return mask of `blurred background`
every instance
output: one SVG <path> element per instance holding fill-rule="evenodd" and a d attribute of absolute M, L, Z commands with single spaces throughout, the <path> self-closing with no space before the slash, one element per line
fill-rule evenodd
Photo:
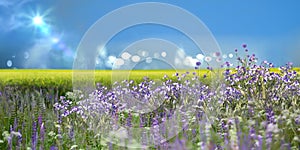
<path fill-rule="evenodd" d="M 116 1 L 94 0 L 85 1 L 79 0 L 53 0 L 49 1 L 29 0 L 0 0 L 0 68 L 25 69 L 29 68 L 50 69 L 72 69 L 74 57 L 76 53 L 76 49 L 85 33 L 96 21 L 106 14 L 120 7 L 144 1 L 133 0 L 129 1 L 115 0 Z M 227 60 L 235 59 L 234 52 L 236 48 L 243 52 L 242 44 L 247 43 L 250 54 L 255 53 L 258 57 L 260 61 L 266 60 L 274 63 L 276 67 L 284 65 L 288 62 L 293 62 L 294 66 L 300 66 L 300 8 L 300 1 L 295 0 L 291 0 L 287 2 L 277 0 L 267 1 L 252 0 L 247 2 L 236 0 L 219 1 L 215 0 L 206 1 L 190 0 L 186 1 L 178 0 L 162 0 L 153 2 L 162 2 L 176 5 L 192 13 L 205 23 L 217 40 L 222 51 L 222 57 Z M 111 69 L 113 63 L 115 63 L 118 57 L 125 48 L 136 41 L 146 38 L 158 38 L 167 40 L 177 44 L 180 48 L 183 61 L 179 62 L 186 63 L 184 60 L 195 61 L 204 59 L 200 49 L 187 37 L 177 30 L 163 26 L 150 24 L 143 24 L 145 25 L 134 26 L 127 29 L 114 36 L 100 52 L 96 63 L 98 69 Z M 158 61 L 149 61 L 145 64 L 140 64 L 137 69 L 168 69 L 169 65 L 163 65 Z M 162 53 L 160 57 L 167 57 L 168 53 Z M 123 54 L 124 57 L 130 57 L 132 54 Z M 188 64 L 184 64 L 188 67 L 192 67 L 193 63 Z"/>

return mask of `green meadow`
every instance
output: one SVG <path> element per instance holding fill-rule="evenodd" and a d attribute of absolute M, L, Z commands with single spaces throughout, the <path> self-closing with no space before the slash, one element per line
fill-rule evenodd
<path fill-rule="evenodd" d="M 27 86 L 50 87 L 48 86 L 55 87 L 64 87 L 71 88 L 72 84 L 73 70 L 51 70 L 29 69 L 0 69 L 0 86 L 13 85 Z M 112 82 L 112 75 L 115 77 L 119 76 L 121 81 L 125 78 L 129 80 L 140 81 L 146 76 L 152 79 L 161 79 L 164 75 L 168 75 L 171 79 L 176 72 L 180 74 L 187 72 L 184 70 L 137 70 L 128 71 L 126 70 L 95 70 L 94 74 L 96 83 L 102 83 L 103 85 L 110 86 Z M 202 76 L 209 73 L 209 71 L 205 69 L 200 70 L 189 70 L 190 73 L 196 72 L 200 76 Z M 270 70 L 272 72 L 280 72 L 275 68 Z M 293 68 L 298 72 L 300 72 L 300 68 Z M 121 76 L 126 74 L 129 73 L 129 76 Z"/>
<path fill-rule="evenodd" d="M 19 91 L 24 91 L 29 89 L 34 89 L 52 90 L 58 92 L 58 94 L 63 95 L 67 92 L 73 89 L 72 83 L 74 70 L 64 70 L 30 69 L 0 69 L 0 89 L 9 86 L 18 87 Z M 185 70 L 130 70 L 96 70 L 92 72 L 88 72 L 89 74 L 94 73 L 94 78 L 95 84 L 100 83 L 105 86 L 110 87 L 115 81 L 132 80 L 136 83 L 143 81 L 144 76 L 154 80 L 159 80 L 166 75 L 173 80 L 177 80 L 173 75 L 177 72 L 180 74 L 188 72 Z M 210 79 L 213 75 L 206 69 L 201 69 L 199 70 L 189 70 L 190 76 L 194 72 L 199 76 L 201 81 L 205 83 L 209 84 Z M 279 69 L 274 68 L 269 71 L 275 72 L 279 72 Z M 83 80 L 91 80 L 84 76 L 82 77 L 86 79 L 80 79 Z M 298 72 L 300 71 L 300 68 L 293 68 Z M 214 71 L 218 73 L 216 74 L 221 74 L 222 71 L 218 71 Z M 206 78 L 202 77 L 207 74 Z"/>
<path fill-rule="evenodd" d="M 254 75 L 248 71 L 243 74 L 241 70 L 232 70 L 231 75 L 236 75 L 236 79 L 231 79 L 227 76 L 222 74 L 222 70 L 191 70 L 187 71 L 179 70 L 134 70 L 130 71 L 124 70 L 96 70 L 91 72 L 82 70 L 29 70 L 0 70 L 0 149 L 10 149 L 14 148 L 25 149 L 78 149 L 123 149 L 118 140 L 123 138 L 115 138 L 113 142 L 105 141 L 106 134 L 110 126 L 103 116 L 99 122 L 102 128 L 92 128 L 98 132 L 92 132 L 90 124 L 92 118 L 86 118 L 85 113 L 92 117 L 94 111 L 88 112 L 96 106 L 96 110 L 108 110 L 103 108 L 106 100 L 115 96 L 127 100 L 121 93 L 127 92 L 144 96 L 148 92 L 152 92 L 154 97 L 158 90 L 166 93 L 148 100 L 152 105 L 157 98 L 165 101 L 159 108 L 152 112 L 138 115 L 130 110 L 124 110 L 116 105 L 120 111 L 112 112 L 113 121 L 127 128 L 139 127 L 155 133 L 164 132 L 150 129 L 156 122 L 160 122 L 160 115 L 167 118 L 169 114 L 172 115 L 175 110 L 188 118 L 182 121 L 189 124 L 189 128 L 181 131 L 175 137 L 166 135 L 168 141 L 161 145 L 150 144 L 149 149 L 177 149 L 180 145 L 189 149 L 214 149 L 210 147 L 221 147 L 225 149 L 234 149 L 238 146 L 242 149 L 249 147 L 260 149 L 290 149 L 299 149 L 300 121 L 299 93 L 295 93 L 294 88 L 299 89 L 299 75 L 291 76 L 291 70 L 280 71 L 274 68 L 268 70 L 261 67 L 256 70 Z M 90 102 L 91 107 L 85 110 L 80 103 L 83 99 L 81 93 L 77 91 L 71 92 L 74 71 L 79 80 L 86 81 L 94 74 L 94 83 L 100 83 L 106 87 L 97 87 L 101 94 L 97 93 L 99 107 Z M 264 80 L 258 80 L 254 83 L 248 84 L 253 75 L 261 78 L 260 70 L 268 72 L 277 72 L 279 77 L 273 75 L 273 79 L 263 84 Z M 134 142 L 125 143 L 125 147 L 138 147 L 143 146 L 143 139 L 140 132 L 132 132 L 133 139 L 138 139 Z M 210 90 L 209 84 L 214 82 L 215 77 L 222 77 L 229 80 L 226 84 L 218 86 L 217 90 Z M 162 88 L 158 87 L 151 89 L 152 82 L 144 81 L 144 77 L 163 81 Z M 124 83 L 120 82 L 115 88 L 109 89 L 114 81 L 121 81 L 125 79 Z M 130 80 L 134 80 L 134 84 L 128 84 Z M 248 79 L 240 77 L 246 74 Z M 247 89 L 255 89 L 252 93 Z M 246 85 L 248 88 L 238 88 Z M 299 68 L 292 68 L 298 72 Z M 110 94 L 112 89 L 115 95 Z M 139 86 L 133 85 L 141 82 Z M 249 97 L 256 100 L 250 101 Z M 178 108 L 179 101 L 182 105 Z M 201 84 L 197 83 L 198 78 Z M 85 112 L 80 115 L 80 111 Z M 180 74 L 175 76 L 176 72 Z"/>
<path fill-rule="evenodd" d="M 0 85 L 1 87 L 9 85 L 13 86 L 28 87 L 58 88 L 62 88 L 66 90 L 71 90 L 72 86 L 73 70 L 40 70 L 36 69 L 30 70 L 24 69 L 8 70 L 0 70 Z M 114 82 L 116 78 L 119 81 L 126 79 L 129 80 L 133 80 L 137 82 L 142 81 L 144 77 L 148 77 L 151 79 L 161 79 L 165 75 L 170 76 L 168 77 L 173 78 L 173 75 L 177 72 L 180 74 L 187 72 L 182 70 L 176 71 L 174 70 L 134 70 L 130 71 L 124 70 L 95 70 L 94 75 L 95 75 L 94 79 L 96 83 L 100 83 L 106 86 L 110 86 L 112 83 L 112 76 Z M 190 71 L 190 73 L 195 72 L 200 76 L 209 72 L 206 70 L 197 70 L 195 71 Z"/>

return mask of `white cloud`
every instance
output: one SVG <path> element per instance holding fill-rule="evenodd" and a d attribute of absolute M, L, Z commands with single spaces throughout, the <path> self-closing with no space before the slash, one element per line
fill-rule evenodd
<path fill-rule="evenodd" d="M 203 61 L 203 60 L 205 56 L 202 54 L 197 54 L 196 57 L 199 61 Z"/>
<path fill-rule="evenodd" d="M 28 54 L 31 56 L 26 60 L 24 67 L 27 68 L 42 68 L 46 66 L 48 64 L 47 59 L 50 51 L 52 47 L 51 41 L 50 43 L 48 39 L 39 39 L 41 40 L 36 40 L 34 45 L 28 50 Z"/>
<path fill-rule="evenodd" d="M 4 32 L 8 32 L 19 28 L 25 25 L 25 24 L 24 20 L 25 16 L 22 12 L 22 10 L 21 10 L 24 5 L 27 4 L 33 0 L 1 0 L 0 3 L 0 9 L 2 6 L 2 12 L 3 12 L 0 17 L 0 31 Z"/>
<path fill-rule="evenodd" d="M 9 7 L 14 4 L 13 1 L 9 0 L 1 0 L 0 2 L 0 6 L 5 7 Z"/>
<path fill-rule="evenodd" d="M 114 56 L 109 56 L 106 60 L 105 62 L 107 63 L 105 63 L 106 67 L 111 68 L 113 67 L 113 65 L 115 62 L 117 58 Z"/>
<path fill-rule="evenodd" d="M 176 68 L 181 69 L 192 69 L 196 66 L 196 62 L 200 61 L 199 60 L 195 58 L 194 58 L 191 56 L 186 55 L 185 51 L 182 49 L 178 49 L 176 52 L 174 60 L 174 66 L 175 64 Z"/>

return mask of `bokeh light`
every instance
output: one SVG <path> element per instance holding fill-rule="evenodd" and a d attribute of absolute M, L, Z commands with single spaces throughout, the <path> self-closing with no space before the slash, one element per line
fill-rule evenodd
<path fill-rule="evenodd" d="M 135 55 L 131 58 L 132 60 L 132 61 L 136 63 L 140 61 L 140 57 L 136 55 Z"/>
<path fill-rule="evenodd" d="M 140 50 L 139 52 L 138 50 L 138 55 L 142 56 L 143 57 L 147 57 L 148 56 L 148 52 L 144 50 Z"/>
<path fill-rule="evenodd" d="M 209 62 L 213 59 L 211 57 L 207 56 L 206 58 L 205 56 L 205 61 L 208 62 Z"/>
<path fill-rule="evenodd" d="M 6 64 L 7 64 L 7 67 L 12 67 L 13 63 L 12 60 L 8 60 Z"/>
<path fill-rule="evenodd" d="M 161 55 L 162 57 L 166 57 L 167 55 L 167 53 L 166 52 L 162 52 Z"/>
<path fill-rule="evenodd" d="M 154 58 L 159 58 L 160 57 L 159 53 L 155 52 L 157 53 L 154 53 Z"/>
<path fill-rule="evenodd" d="M 29 54 L 28 52 L 24 52 L 24 59 L 28 59 L 30 55 Z"/>
<path fill-rule="evenodd" d="M 147 57 L 146 59 L 146 63 L 152 63 L 152 58 L 151 57 Z"/>
<path fill-rule="evenodd" d="M 119 58 L 118 57 L 115 61 L 115 65 L 120 66 L 124 65 L 124 63 L 125 63 L 123 59 Z"/>
<path fill-rule="evenodd" d="M 127 52 L 123 52 L 125 53 L 122 53 L 121 57 L 125 60 L 128 60 L 131 56 L 131 54 Z"/>

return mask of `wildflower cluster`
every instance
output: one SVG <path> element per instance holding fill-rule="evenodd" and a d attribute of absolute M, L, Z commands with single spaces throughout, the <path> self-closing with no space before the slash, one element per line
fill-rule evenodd
<path fill-rule="evenodd" d="M 48 93 L 44 97 L 40 91 L 28 99 L 28 94 L 22 99 L 20 95 L 14 96 L 6 91 L 0 93 L 0 116 L 9 121 L 3 121 L 4 127 L 0 127 L 0 131 L 4 134 L 0 135 L 0 148 L 7 149 L 21 149 L 25 148 L 38 149 L 74 149 L 78 148 L 89 149 L 115 149 L 120 143 L 125 144 L 120 146 L 144 148 L 149 146 L 160 149 L 299 149 L 300 121 L 300 92 L 299 75 L 294 69 L 292 63 L 288 63 L 284 66 L 274 69 L 274 64 L 266 61 L 259 62 L 254 54 L 250 55 L 246 44 L 242 46 L 246 57 L 240 57 L 237 49 L 235 50 L 237 62 L 223 62 L 221 69 L 208 67 L 208 73 L 203 74 L 203 69 L 194 72 L 176 73 L 170 77 L 166 75 L 160 79 L 151 79 L 146 77 L 140 82 L 132 80 L 126 80 L 114 83 L 111 87 L 98 84 L 96 90 L 86 96 L 79 91 L 70 92 L 60 97 Z M 56 102 L 51 109 L 48 105 L 50 97 Z M 200 69 L 202 64 L 198 61 L 195 65 L 195 69 Z M 221 76 L 212 76 L 221 70 Z M 217 52 L 216 56 L 222 55 Z M 21 116 L 25 116 L 23 120 Z"/>

